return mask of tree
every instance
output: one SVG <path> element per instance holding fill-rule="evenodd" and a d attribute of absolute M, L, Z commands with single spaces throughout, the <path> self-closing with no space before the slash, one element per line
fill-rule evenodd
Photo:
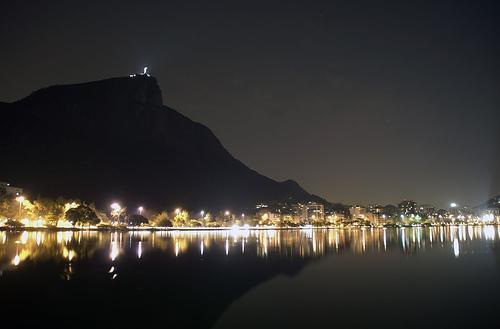
<path fill-rule="evenodd" d="M 60 198 L 55 201 L 51 199 L 45 198 L 38 198 L 33 202 L 32 206 L 27 204 L 26 199 L 23 205 L 27 213 L 27 217 L 31 219 L 42 218 L 48 223 L 46 224 L 57 225 L 58 221 L 64 216 L 64 201 Z"/>
<path fill-rule="evenodd" d="M 139 226 L 142 224 L 148 224 L 149 222 L 149 220 L 145 217 L 141 215 L 137 214 L 134 214 L 129 216 L 127 221 L 129 225 L 134 226 Z"/>
<path fill-rule="evenodd" d="M 84 204 L 77 207 L 68 210 L 65 215 L 66 219 L 74 225 L 77 225 L 77 223 L 88 225 L 95 225 L 101 222 L 97 215 L 92 209 L 92 208 Z"/>
<path fill-rule="evenodd" d="M 173 221 L 173 226 L 187 226 L 188 224 L 189 218 L 189 214 L 186 210 L 182 210 L 180 211 L 176 211 L 175 214 Z"/>
<path fill-rule="evenodd" d="M 161 227 L 172 227 L 173 225 L 171 221 L 169 220 L 168 213 L 165 211 L 163 211 L 155 215 L 151 218 L 151 222 L 155 225 Z"/>

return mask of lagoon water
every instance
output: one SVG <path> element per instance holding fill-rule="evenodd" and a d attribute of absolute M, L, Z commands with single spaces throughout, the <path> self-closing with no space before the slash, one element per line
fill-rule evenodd
<path fill-rule="evenodd" d="M 133 232 L 0 232 L 0 307 L 3 323 L 18 328 L 345 328 L 500 328 L 500 226 L 455 226 L 447 227 L 391 229 L 335 229 Z"/>

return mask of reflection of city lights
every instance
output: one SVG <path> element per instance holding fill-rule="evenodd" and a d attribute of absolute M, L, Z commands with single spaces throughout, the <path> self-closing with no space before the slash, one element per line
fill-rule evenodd
<path fill-rule="evenodd" d="M 16 255 L 12 261 L 12 263 L 14 266 L 18 266 L 20 263 L 20 257 L 17 253 Z"/>
<path fill-rule="evenodd" d="M 0 240 L 7 244 L 2 255 L 5 262 L 10 266 L 17 266 L 27 259 L 35 260 L 39 257 L 50 257 L 72 263 L 77 259 L 84 259 L 91 256 L 98 249 L 107 251 L 111 260 L 115 262 L 120 255 L 133 255 L 136 260 L 142 258 L 143 253 L 155 243 L 155 247 L 179 256 L 187 252 L 194 251 L 202 256 L 209 250 L 222 256 L 235 257 L 249 253 L 259 257 L 275 256 L 280 257 L 302 257 L 319 256 L 339 252 L 349 252 L 356 254 L 367 252 L 381 252 L 399 246 L 401 253 L 412 253 L 425 252 L 439 244 L 440 239 L 443 246 L 450 246 L 455 257 L 459 257 L 464 240 L 468 247 L 470 240 L 494 241 L 500 236 L 500 228 L 492 225 L 471 226 L 463 225 L 437 227 L 408 227 L 396 230 L 391 228 L 355 229 L 323 229 L 319 228 L 286 230 L 252 229 L 247 226 L 232 227 L 232 231 L 227 229 L 199 231 L 194 230 L 190 231 L 175 230 L 175 231 L 112 233 L 91 231 L 87 232 L 32 232 L 28 231 L 20 233 L 0 232 Z M 96 243 L 95 247 L 88 249 L 87 238 L 92 238 Z M 110 277 L 117 272 L 115 267 L 108 268 Z M 73 239 L 75 244 L 67 243 Z"/>
<path fill-rule="evenodd" d="M 113 262 L 119 254 L 119 250 L 118 245 L 116 241 L 115 241 L 111 243 L 111 248 L 110 257 Z"/>
<path fill-rule="evenodd" d="M 484 226 L 483 228 L 484 238 L 488 240 L 494 240 L 495 238 L 495 230 L 493 226 Z"/>
<path fill-rule="evenodd" d="M 137 253 L 139 260 L 142 256 L 142 241 L 139 241 L 137 251 Z"/>
<path fill-rule="evenodd" d="M 455 257 L 457 257 L 458 258 L 460 253 L 459 246 L 459 242 L 455 237 L 453 244 L 453 248 Z"/>
<path fill-rule="evenodd" d="M 28 232 L 26 231 L 24 231 L 21 236 L 20 242 L 22 243 L 20 244 L 26 244 L 28 239 Z"/>

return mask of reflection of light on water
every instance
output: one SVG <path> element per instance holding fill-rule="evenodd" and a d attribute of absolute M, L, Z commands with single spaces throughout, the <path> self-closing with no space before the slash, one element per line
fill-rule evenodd
<path fill-rule="evenodd" d="M 384 250 L 388 249 L 387 248 L 386 237 L 386 228 L 384 228 L 383 231 L 383 240 Z"/>
<path fill-rule="evenodd" d="M 22 243 L 20 244 L 26 244 L 28 239 L 28 232 L 26 231 L 24 231 L 21 236 L 20 242 Z"/>
<path fill-rule="evenodd" d="M 473 238 L 473 228 L 472 226 L 468 226 L 468 232 L 469 240 L 472 240 Z"/>
<path fill-rule="evenodd" d="M 405 230 L 403 226 L 401 229 L 401 238 L 402 246 L 403 250 L 406 250 L 406 243 Z"/>
<path fill-rule="evenodd" d="M 75 252 L 73 250 L 69 250 L 65 247 L 64 246 L 63 253 L 63 257 L 69 260 L 70 262 L 75 256 Z"/>
<path fill-rule="evenodd" d="M 12 263 L 14 266 L 18 266 L 20 263 L 20 257 L 17 253 L 16 255 L 12 261 Z"/>
<path fill-rule="evenodd" d="M 179 250 L 180 248 L 179 243 L 177 240 L 175 243 L 175 256 L 177 257 L 179 254 Z"/>
<path fill-rule="evenodd" d="M 491 225 L 485 226 L 473 226 L 461 225 L 454 226 L 390 229 L 329 229 L 313 228 L 290 230 L 246 230 L 241 227 L 236 237 L 227 230 L 199 231 L 169 231 L 152 233 L 142 232 L 116 233 L 90 231 L 80 232 L 41 232 L 0 232 L 0 242 L 5 244 L 0 251 L 0 258 L 9 267 L 17 266 L 29 257 L 34 259 L 50 257 L 72 262 L 89 257 L 97 250 L 106 251 L 113 262 L 121 255 L 130 255 L 136 259 L 141 259 L 144 252 L 152 247 L 152 238 L 156 236 L 156 248 L 172 253 L 175 245 L 175 257 L 194 250 L 203 256 L 210 246 L 215 246 L 214 250 L 221 258 L 224 254 L 233 257 L 249 253 L 259 257 L 301 257 L 320 256 L 342 251 L 355 253 L 364 252 L 378 253 L 399 246 L 401 252 L 417 253 L 421 247 L 427 253 L 441 239 L 445 247 L 451 245 L 455 257 L 459 257 L 460 246 L 464 241 L 480 239 L 490 241 L 498 239 L 500 227 Z M 75 241 L 74 245 L 66 242 Z M 231 247 L 235 248 L 231 254 Z"/>
<path fill-rule="evenodd" d="M 483 229 L 483 231 L 485 239 L 490 240 L 495 240 L 495 231 L 493 226 L 484 226 Z"/>
<path fill-rule="evenodd" d="M 43 237 L 42 232 L 37 232 L 36 235 L 36 243 L 38 247 L 43 241 Z"/>
<path fill-rule="evenodd" d="M 335 233 L 336 234 L 335 237 L 335 246 L 337 251 L 338 251 L 339 245 L 339 234 L 337 229 Z"/>
<path fill-rule="evenodd" d="M 112 241 L 114 242 L 111 242 L 111 248 L 110 257 L 112 261 L 114 261 L 118 255 L 119 253 L 118 243 L 116 241 Z"/>
<path fill-rule="evenodd" d="M 307 225 L 303 227 L 301 232 L 305 235 L 305 237 L 310 239 L 311 237 L 312 239 L 313 231 L 312 225 Z"/>
<path fill-rule="evenodd" d="M 366 247 L 365 231 L 366 230 L 362 230 L 362 246 L 363 252 L 365 251 Z"/>
<path fill-rule="evenodd" d="M 459 247 L 459 243 L 457 239 L 455 237 L 453 244 L 453 248 L 455 257 L 458 258 L 460 253 Z"/>

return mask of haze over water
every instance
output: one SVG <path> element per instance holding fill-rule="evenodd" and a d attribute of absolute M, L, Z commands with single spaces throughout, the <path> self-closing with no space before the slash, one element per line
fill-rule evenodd
<path fill-rule="evenodd" d="M 499 309 L 500 277 L 500 226 L 456 226 L 450 227 L 349 230 L 335 229 L 144 232 L 0 232 L 0 307 L 17 327 L 59 328 L 70 325 L 75 327 L 136 328 L 166 327 L 179 328 L 267 328 L 384 327 L 494 328 L 500 324 L 496 313 Z"/>

